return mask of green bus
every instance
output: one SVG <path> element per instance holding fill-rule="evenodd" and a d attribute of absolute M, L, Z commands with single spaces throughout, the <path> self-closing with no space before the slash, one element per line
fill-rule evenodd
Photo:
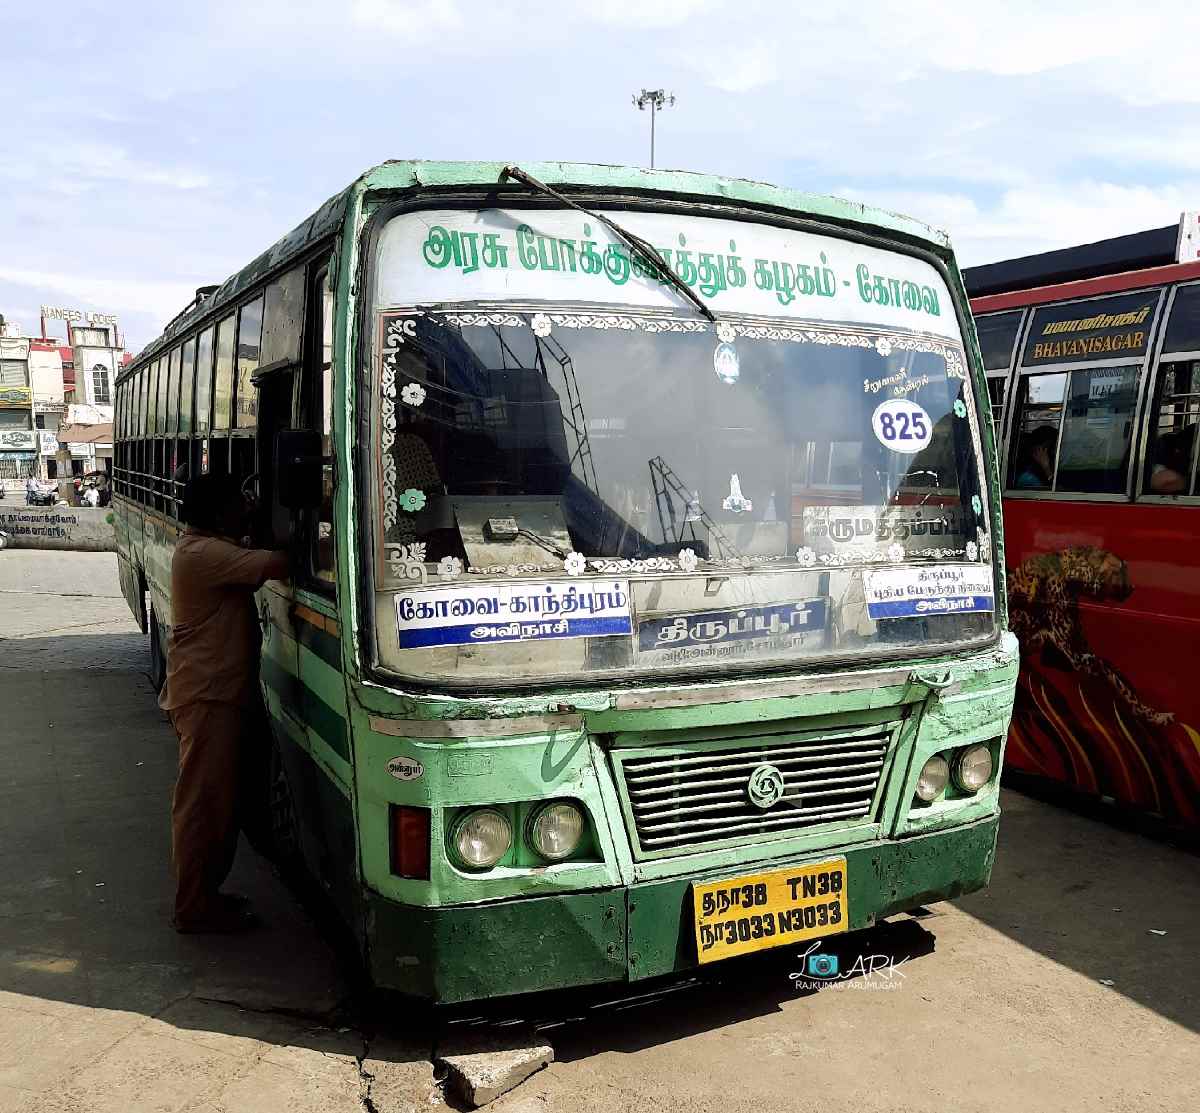
<path fill-rule="evenodd" d="M 649 978 L 772 947 L 804 945 L 988 883 L 998 827 L 998 783 L 1019 658 L 1005 619 L 999 494 L 987 389 L 965 294 L 947 236 L 902 216 L 768 185 L 696 174 L 591 165 L 389 162 L 372 169 L 218 288 L 204 288 L 118 380 L 114 507 L 123 593 L 149 635 L 152 669 L 161 678 L 171 611 L 169 567 L 184 479 L 200 472 L 231 472 L 257 491 L 263 543 L 291 547 L 295 579 L 260 590 L 262 696 L 270 761 L 256 804 L 279 854 L 294 854 L 340 912 L 376 984 L 445 1003 Z"/>

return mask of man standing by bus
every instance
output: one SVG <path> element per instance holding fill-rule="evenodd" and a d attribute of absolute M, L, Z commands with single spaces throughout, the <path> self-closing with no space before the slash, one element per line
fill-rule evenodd
<path fill-rule="evenodd" d="M 172 859 L 177 885 L 174 916 L 176 930 L 183 933 L 239 931 L 255 923 L 240 899 L 219 892 L 230 870 L 236 848 L 243 723 L 256 720 L 247 710 L 258 697 L 257 683 L 260 634 L 252 595 L 265 581 L 288 576 L 287 553 L 245 548 L 238 541 L 249 531 L 249 506 L 235 478 L 226 475 L 202 474 L 189 481 L 185 489 L 182 516 L 188 527 L 179 537 L 172 561 L 171 596 L 173 623 L 169 640 L 167 677 L 159 703 L 169 715 L 180 742 L 179 773 L 172 804 Z"/>

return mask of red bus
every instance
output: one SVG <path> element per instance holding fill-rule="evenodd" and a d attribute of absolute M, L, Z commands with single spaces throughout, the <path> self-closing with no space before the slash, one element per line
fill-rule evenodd
<path fill-rule="evenodd" d="M 1200 832 L 1200 451 L 1200 248 L 1195 214 L 1184 214 L 1179 225 L 964 271 L 986 372 L 1002 469 L 1008 596 L 1012 628 L 1022 640 L 1022 668 L 1005 766 L 1154 817 L 1191 837 Z"/>

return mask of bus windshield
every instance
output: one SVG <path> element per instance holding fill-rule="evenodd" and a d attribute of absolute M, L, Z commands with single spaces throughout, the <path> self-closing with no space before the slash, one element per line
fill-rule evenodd
<path fill-rule="evenodd" d="M 559 233 L 565 213 L 536 214 L 555 235 L 536 233 L 529 212 L 472 226 L 474 242 L 450 230 L 454 214 L 394 218 L 380 239 L 374 280 L 377 395 L 376 614 L 380 664 L 401 674 L 446 680 L 508 682 L 677 670 L 748 668 L 962 643 L 991 635 L 993 587 L 976 410 L 950 296 L 935 269 L 921 260 L 793 231 L 774 248 L 786 261 L 798 237 L 816 241 L 812 269 L 763 258 L 781 231 L 754 225 L 766 245 L 749 257 L 679 250 L 703 291 L 696 258 L 708 260 L 715 326 L 597 236 L 593 250 L 606 267 L 623 258 L 627 282 L 584 272 L 590 228 L 576 241 Z M 487 249 L 515 268 L 515 298 L 462 297 L 496 287 Z M 669 243 L 707 236 L 736 249 L 721 220 L 695 220 Z M 638 214 L 638 232 L 662 243 L 662 215 Z M 880 286 L 862 273 L 884 268 L 911 276 Z M 463 288 L 455 300 L 438 300 L 449 270 Z M 411 273 L 413 253 L 428 267 L 424 290 Z M 547 296 L 525 298 L 531 276 Z M 557 262 L 557 282 L 540 266 Z M 746 224 L 732 234 L 753 242 Z M 470 290 L 475 273 L 492 279 Z"/>

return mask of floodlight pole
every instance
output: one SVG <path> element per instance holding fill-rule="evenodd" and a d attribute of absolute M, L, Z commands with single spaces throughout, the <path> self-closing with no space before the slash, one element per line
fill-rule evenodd
<path fill-rule="evenodd" d="M 657 112 L 675 104 L 675 95 L 666 93 L 663 89 L 653 90 L 642 89 L 641 93 L 633 96 L 633 104 L 640 110 L 644 110 L 649 106 L 651 123 L 650 130 L 650 167 L 655 168 L 655 118 Z"/>

